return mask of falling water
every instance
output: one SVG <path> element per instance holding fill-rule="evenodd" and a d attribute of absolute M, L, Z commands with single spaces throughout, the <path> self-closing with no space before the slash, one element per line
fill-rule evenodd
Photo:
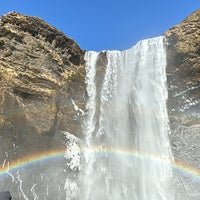
<path fill-rule="evenodd" d="M 172 188 L 170 188 L 171 182 L 172 170 L 170 166 L 170 162 L 172 158 L 168 136 L 169 132 L 168 117 L 166 107 L 167 93 L 165 67 L 166 65 L 166 54 L 163 36 L 151 39 L 143 40 L 130 49 L 126 51 L 87 52 L 85 57 L 87 74 L 86 76 L 88 97 L 87 108 L 88 111 L 85 123 L 85 136 L 88 149 L 85 153 L 86 166 L 81 175 L 82 185 L 79 199 L 85 200 L 173 200 L 173 195 Z"/>

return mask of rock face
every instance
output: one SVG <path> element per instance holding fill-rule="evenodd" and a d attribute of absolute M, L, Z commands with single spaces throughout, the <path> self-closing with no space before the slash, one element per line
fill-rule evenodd
<path fill-rule="evenodd" d="M 200 10 L 198 10 L 189 16 L 179 24 L 166 32 L 165 35 L 168 39 L 169 44 L 167 54 L 168 52 L 167 63 L 168 61 L 167 71 L 168 77 L 169 99 L 169 107 L 170 111 L 183 112 L 187 113 L 193 110 L 196 110 L 197 106 L 200 102 L 200 95 L 199 91 L 200 85 L 200 58 L 199 60 L 200 52 Z"/>
<path fill-rule="evenodd" d="M 168 39 L 169 44 L 167 51 L 167 61 L 168 65 L 167 68 L 169 96 L 168 107 L 170 120 L 171 130 L 171 143 L 175 158 L 177 160 L 187 164 L 200 170 L 200 160 L 199 156 L 200 148 L 200 82 L 200 10 L 198 10 L 189 16 L 179 24 L 166 32 L 165 35 Z"/>
<path fill-rule="evenodd" d="M 61 32 L 57 30 L 40 19 L 35 17 L 31 17 L 12 12 L 2 17 L 0 21 L 0 148 L 7 152 L 9 159 L 16 158 L 22 155 L 32 153 L 39 150 L 44 150 L 53 145 L 56 149 L 56 143 L 54 140 L 58 141 L 55 135 L 57 130 L 64 130 L 76 135 L 80 136 L 80 120 L 83 114 L 85 103 L 85 79 L 84 56 L 84 51 L 71 39 L 67 37 Z M 0 160 L 4 159 L 5 155 L 0 154 Z"/>
<path fill-rule="evenodd" d="M 200 115 L 200 58 L 200 10 L 198 10 L 189 16 L 179 24 L 166 32 L 165 35 L 168 39 L 169 43 L 167 51 L 167 64 L 168 62 L 167 70 L 168 80 L 169 100 L 168 104 L 170 116 L 173 116 L 179 120 L 183 119 L 183 123 L 186 125 L 198 124 Z"/>

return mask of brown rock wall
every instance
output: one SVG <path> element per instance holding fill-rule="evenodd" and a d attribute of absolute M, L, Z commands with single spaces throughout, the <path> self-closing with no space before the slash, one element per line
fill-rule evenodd
<path fill-rule="evenodd" d="M 167 60 L 168 64 L 167 69 L 168 78 L 169 98 L 169 107 L 171 111 L 182 112 L 190 112 L 190 110 L 200 103 L 200 10 L 198 10 L 189 16 L 179 24 L 168 30 L 165 35 L 168 39 L 169 43 L 167 51 Z"/>
<path fill-rule="evenodd" d="M 66 130 L 73 134 L 81 136 L 81 129 L 80 120 L 82 116 L 75 111 L 72 99 L 83 111 L 85 107 L 85 79 L 84 56 L 84 51 L 71 39 L 67 37 L 62 33 L 39 18 L 22 15 L 14 12 L 3 16 L 0 22 L 0 138 L 1 136 L 0 144 L 3 149 L 8 152 L 10 158 L 15 157 L 15 159 L 19 156 L 40 150 L 50 149 L 49 145 L 57 147 L 52 140 L 57 130 Z M 4 159 L 5 155 L 1 155 L 0 159 Z M 16 152 L 14 156 L 13 152 Z"/>

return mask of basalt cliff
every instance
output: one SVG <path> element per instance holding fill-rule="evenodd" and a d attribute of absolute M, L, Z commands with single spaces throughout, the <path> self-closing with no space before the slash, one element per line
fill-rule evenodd
<path fill-rule="evenodd" d="M 81 129 L 81 121 L 84 116 L 86 99 L 85 70 L 84 51 L 71 39 L 67 37 L 62 33 L 39 18 L 23 15 L 13 12 L 2 16 L 0 23 L 0 151 L 8 153 L 9 159 L 18 158 L 27 154 L 33 153 L 39 150 L 43 151 L 50 148 L 56 148 L 62 145 L 62 137 L 59 131 L 66 131 L 80 138 L 83 137 Z M 200 161 L 198 155 L 200 151 L 200 127 L 199 125 L 200 111 L 200 10 L 199 9 L 180 23 L 164 33 L 167 39 L 167 77 L 169 93 L 168 106 L 171 128 L 171 142 L 173 151 L 176 159 L 187 163 L 199 168 Z M 101 75 L 103 68 L 101 62 L 106 62 L 103 58 L 99 62 L 99 75 Z M 3 161 L 6 155 L 0 154 L 0 161 Z"/>

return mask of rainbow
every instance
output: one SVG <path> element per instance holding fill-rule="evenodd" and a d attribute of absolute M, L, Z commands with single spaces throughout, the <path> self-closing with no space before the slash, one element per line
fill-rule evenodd
<path fill-rule="evenodd" d="M 148 153 L 142 153 L 135 150 L 124 149 L 104 148 L 103 149 L 99 147 L 94 147 L 90 148 L 83 148 L 82 152 L 89 153 L 97 153 L 102 152 L 100 153 L 118 154 L 124 156 L 132 156 L 135 158 L 149 160 L 155 162 L 163 163 L 171 165 L 173 168 L 179 171 L 184 172 L 189 175 L 192 176 L 200 178 L 200 170 L 194 168 L 182 162 L 178 161 L 174 161 L 170 162 L 169 160 L 165 159 L 161 159 L 157 156 L 153 155 L 149 155 Z M 10 162 L 1 166 L 0 167 L 0 176 L 5 174 L 8 172 L 12 172 L 13 170 L 25 167 L 29 165 L 36 164 L 40 161 L 41 162 L 63 157 L 68 153 L 67 150 L 59 149 L 55 149 L 57 150 L 50 150 L 29 155 L 15 161 Z"/>
<path fill-rule="evenodd" d="M 165 165 L 170 165 L 173 169 L 186 173 L 187 175 L 200 178 L 200 170 L 196 169 L 193 167 L 183 162 L 175 160 L 172 161 L 168 159 L 162 159 L 158 156 L 152 154 L 140 152 L 136 150 L 124 149 L 118 149 L 108 148 L 104 149 L 96 147 L 92 147 L 94 148 L 89 148 L 83 149 L 87 152 L 97 152 L 95 153 L 101 152 L 108 153 L 119 154 L 123 155 L 132 156 L 136 158 L 136 159 L 140 159 L 149 160 L 153 162 L 162 163 L 167 164 Z"/>
<path fill-rule="evenodd" d="M 64 153 L 63 149 L 57 149 L 55 150 L 50 150 L 36 153 L 29 155 L 26 156 L 16 160 L 17 161 L 13 161 L 2 164 L 2 166 L 0 168 L 0 176 L 8 172 L 8 171 L 10 172 L 16 169 L 25 167 L 29 165 L 35 164 L 40 161 L 44 161 L 46 160 L 53 159 L 64 156 L 65 152 Z"/>

